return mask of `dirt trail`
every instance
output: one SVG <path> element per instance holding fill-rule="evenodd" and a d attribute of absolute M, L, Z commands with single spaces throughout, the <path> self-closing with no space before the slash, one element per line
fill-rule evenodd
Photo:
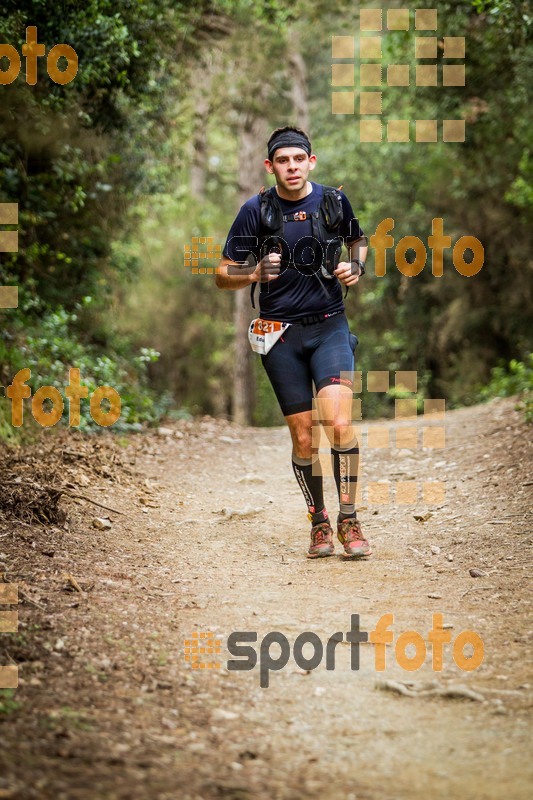
<path fill-rule="evenodd" d="M 90 522 L 105 512 L 71 501 L 71 531 L 3 523 L 0 530 L 0 572 L 22 584 L 19 633 L 1 636 L 4 655 L 19 663 L 21 684 L 13 699 L 21 706 L 4 715 L 1 725 L 0 798 L 207 800 L 211 798 L 289 800 L 320 797 L 335 800 L 395 800 L 433 797 L 484 800 L 531 797 L 530 703 L 530 641 L 531 449 L 531 433 L 509 400 L 446 414 L 447 440 L 445 450 L 364 449 L 363 485 L 370 481 L 446 480 L 446 501 L 438 505 L 372 504 L 363 499 L 360 517 L 375 554 L 363 563 L 344 563 L 340 556 L 311 562 L 305 558 L 308 530 L 303 501 L 291 471 L 289 438 L 286 429 L 242 429 L 212 420 L 175 426 L 174 435 L 150 436 L 136 452 L 136 469 L 145 474 L 135 482 L 102 479 L 82 492 L 127 514 L 112 514 L 111 530 L 95 530 Z M 384 613 L 394 613 L 394 643 L 386 647 L 387 670 L 375 672 L 375 645 L 362 643 L 360 670 L 350 670 L 350 645 L 337 645 L 335 670 L 327 671 L 324 663 L 307 673 L 294 662 L 292 645 L 300 632 L 314 631 L 324 644 L 335 631 L 349 631 L 351 614 L 360 614 L 362 630 L 370 631 Z M 443 672 L 432 672 L 430 646 L 424 666 L 410 673 L 396 665 L 394 644 L 404 630 L 418 631 L 426 641 L 434 612 L 441 612 L 453 638 L 466 628 L 480 634 L 486 655 L 479 669 L 465 673 L 454 664 L 451 645 L 445 645 Z M 256 652 L 268 631 L 282 632 L 292 648 L 286 667 L 270 674 L 269 688 L 261 688 L 259 665 L 249 671 L 228 671 L 227 637 L 234 631 L 257 631 Z M 184 659 L 184 642 L 194 632 L 214 631 L 222 645 L 221 668 L 191 669 Z M 459 683 L 480 693 L 481 701 L 437 695 L 404 696 L 378 688 L 377 680 L 432 684 L 437 689 Z M 336 512 L 333 478 L 326 479 L 328 506 Z M 84 593 L 65 591 L 68 574 L 74 577 Z M 485 574 L 471 578 L 473 567 Z"/>

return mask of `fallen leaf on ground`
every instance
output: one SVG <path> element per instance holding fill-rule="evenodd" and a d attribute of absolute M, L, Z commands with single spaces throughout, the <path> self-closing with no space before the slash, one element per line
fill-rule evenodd
<path fill-rule="evenodd" d="M 433 516 L 432 512 L 427 512 L 424 514 L 415 514 L 413 515 L 415 520 L 419 522 L 424 522 L 428 520 Z"/>

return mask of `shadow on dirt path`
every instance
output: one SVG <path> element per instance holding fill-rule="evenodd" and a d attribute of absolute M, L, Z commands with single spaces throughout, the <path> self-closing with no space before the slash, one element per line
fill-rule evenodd
<path fill-rule="evenodd" d="M 124 513 L 120 515 L 69 499 L 70 530 L 5 521 L 0 525 L 0 574 L 19 585 L 19 630 L 0 637 L 1 664 L 18 664 L 20 683 L 15 693 L 0 693 L 0 798 L 207 800 L 211 798 L 289 800 L 320 797 L 335 800 L 455 798 L 482 800 L 531 796 L 529 629 L 531 514 L 530 432 L 509 400 L 447 413 L 445 449 L 365 448 L 360 518 L 375 553 L 362 563 L 344 562 L 341 557 L 307 561 L 308 528 L 303 501 L 291 471 L 289 435 L 285 429 L 244 429 L 208 419 L 138 438 L 123 449 L 104 436 L 91 463 L 109 468 L 84 478 L 84 458 L 68 472 L 72 488 Z M 345 641 L 352 615 L 359 615 L 362 631 L 372 631 L 383 615 L 393 614 L 391 645 L 361 644 L 359 669 L 351 669 L 352 647 Z M 257 633 L 254 669 L 229 670 L 228 635 L 245 631 Z M 469 673 L 455 664 L 453 643 L 464 630 L 476 632 L 484 644 L 484 661 Z M 434 613 L 440 613 L 452 643 L 443 645 L 443 671 L 434 671 L 428 635 Z M 264 637 L 275 630 L 285 637 L 289 650 L 284 668 L 268 672 Z M 219 642 L 220 655 L 200 653 L 198 669 L 185 660 L 184 641 Z M 417 633 L 405 656 L 424 663 L 411 672 L 397 664 L 398 637 L 409 630 Z M 335 669 L 326 669 L 325 642 L 338 631 L 345 635 L 335 649 Z M 445 498 L 424 504 L 423 485 L 445 482 Z M 417 503 L 397 503 L 398 482 L 417 486 Z M 390 435 L 391 443 L 400 423 L 390 422 L 368 426 Z M 324 657 L 315 669 L 301 667 L 324 644 Z M 316 636 L 295 655 L 293 644 L 304 631 Z M 325 479 L 332 517 L 336 511 L 333 478 Z M 385 650 L 386 669 L 376 671 L 376 653 Z M 269 656 L 277 660 L 281 647 L 272 643 Z M 368 501 L 367 483 L 379 484 Z"/>

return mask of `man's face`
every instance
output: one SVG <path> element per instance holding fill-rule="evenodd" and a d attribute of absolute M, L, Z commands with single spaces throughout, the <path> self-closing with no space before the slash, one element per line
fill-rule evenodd
<path fill-rule="evenodd" d="M 265 160 L 265 166 L 268 172 L 275 175 L 276 181 L 279 189 L 290 195 L 298 195 L 305 189 L 309 172 L 315 167 L 317 157 L 313 155 L 309 156 L 303 149 L 296 147 L 285 147 L 276 149 L 273 156 L 273 160 Z"/>

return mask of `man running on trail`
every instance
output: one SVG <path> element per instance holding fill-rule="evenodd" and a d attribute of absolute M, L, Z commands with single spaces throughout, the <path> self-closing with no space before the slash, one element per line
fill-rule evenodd
<path fill-rule="evenodd" d="M 250 325 L 250 339 L 253 349 L 259 353 L 291 433 L 293 469 L 308 507 L 308 515 L 312 525 L 308 558 L 334 555 L 333 532 L 324 503 L 322 475 L 317 444 L 313 439 L 313 382 L 316 390 L 316 408 L 329 440 L 340 506 L 337 522 L 337 535 L 344 548 L 343 557 L 354 558 L 371 555 L 371 548 L 363 535 L 355 511 L 359 450 L 352 419 L 354 352 L 358 340 L 350 333 L 344 310 L 341 284 L 347 287 L 355 285 L 364 271 L 364 261 L 367 251 L 366 240 L 346 196 L 338 190 L 309 181 L 307 177 L 316 164 L 309 137 L 301 129 L 290 126 L 274 130 L 267 143 L 268 157 L 264 163 L 267 172 L 275 176 L 276 186 L 249 199 L 241 208 L 230 230 L 216 276 L 218 288 L 235 290 L 259 284 L 260 317 Z M 347 246 L 350 261 L 338 261 L 343 241 Z"/>

